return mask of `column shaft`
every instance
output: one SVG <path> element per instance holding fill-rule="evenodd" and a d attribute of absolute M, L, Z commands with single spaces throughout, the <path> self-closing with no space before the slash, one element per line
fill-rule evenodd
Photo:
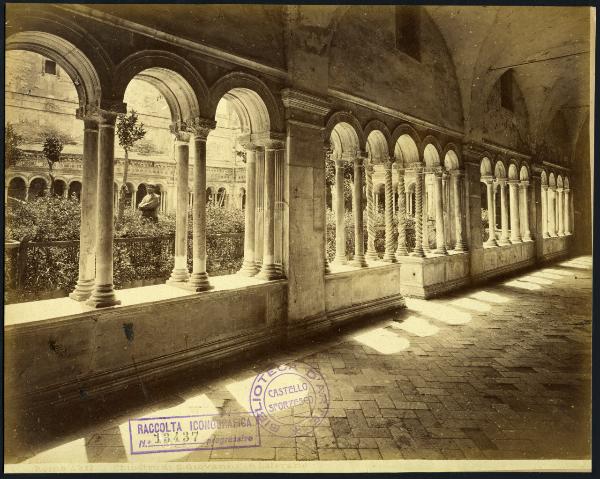
<path fill-rule="evenodd" d="M 506 180 L 503 179 L 498 181 L 500 189 L 501 211 L 501 234 L 499 244 L 502 245 L 506 245 L 510 244 L 509 237 L 509 214 L 507 206 L 507 195 Z M 511 215 L 512 213 L 512 203 L 511 205 Z"/>
<path fill-rule="evenodd" d="M 484 243 L 488 246 L 497 246 L 495 229 L 495 210 L 493 188 L 493 182 L 492 178 L 485 178 L 484 181 L 486 185 L 487 200 L 488 212 L 489 234 L 488 240 Z"/>
<path fill-rule="evenodd" d="M 564 236 L 564 217 L 563 194 L 563 189 L 558 187 L 557 192 L 557 200 L 558 232 L 558 236 Z"/>
<path fill-rule="evenodd" d="M 555 201 L 555 187 L 549 187 L 547 191 L 548 199 L 548 228 L 550 237 L 556 237 L 556 224 Z"/>
<path fill-rule="evenodd" d="M 256 153 L 256 176 L 255 180 L 256 192 L 256 203 L 255 226 L 255 252 L 254 257 L 257 269 L 259 271 L 262 265 L 263 255 L 264 221 L 264 186 L 265 182 L 264 178 L 265 168 L 265 152 L 263 148 Z"/>
<path fill-rule="evenodd" d="M 193 174 L 193 193 L 192 222 L 193 248 L 192 252 L 193 260 L 192 274 L 190 276 L 188 283 L 189 287 L 197 292 L 204 291 L 212 288 L 209 281 L 207 271 L 206 234 L 206 144 L 208 132 L 200 130 L 200 134 L 194 135 L 195 160 Z"/>
<path fill-rule="evenodd" d="M 379 259 L 378 255 L 375 248 L 376 229 L 375 226 L 375 210 L 373 192 L 373 173 L 374 169 L 372 164 L 369 163 L 365 168 L 366 172 L 366 185 L 367 207 L 367 246 L 366 259 L 369 261 L 375 261 Z"/>
<path fill-rule="evenodd" d="M 96 216 L 96 240 L 95 244 L 96 258 L 96 274 L 93 292 L 86 303 L 96 308 L 112 306 L 120 304 L 115 295 L 113 284 L 113 245 L 114 187 L 114 146 L 116 114 L 103 112 L 99 126 L 98 155 L 97 209 Z"/>
<path fill-rule="evenodd" d="M 442 178 L 442 171 L 436 171 L 434 175 L 434 193 L 435 199 L 436 221 L 436 248 L 435 253 L 445 255 L 447 254 L 445 243 L 445 233 L 443 203 Z"/>
<path fill-rule="evenodd" d="M 335 204 L 336 226 L 336 251 L 334 263 L 339 264 L 343 264 L 347 263 L 346 250 L 345 223 L 344 218 L 345 209 L 344 194 L 344 160 L 336 159 L 335 162 L 335 173 L 336 177 L 335 182 Z"/>
<path fill-rule="evenodd" d="M 362 156 L 354 159 L 354 173 L 353 196 L 353 211 L 354 223 L 355 245 L 354 257 L 352 261 L 352 265 L 358 267 L 366 267 L 367 265 L 364 254 L 364 235 L 362 199 L 363 169 L 364 169 Z"/>
<path fill-rule="evenodd" d="M 383 261 L 392 263 L 396 262 L 393 233 L 393 199 L 392 176 L 392 162 L 387 161 L 384 166 L 385 194 L 385 252 L 383 257 Z"/>
<path fill-rule="evenodd" d="M 95 266 L 96 214 L 97 189 L 98 175 L 98 121 L 94 119 L 84 119 L 83 157 L 80 205 L 81 209 L 80 243 L 79 252 L 79 273 L 75 290 L 68 295 L 74 300 L 83 301 L 89 298 L 93 289 L 95 277 Z M 68 189 L 65 185 L 65 191 L 68 195 Z"/>
<path fill-rule="evenodd" d="M 423 172 L 422 197 L 422 230 L 423 230 L 422 237 L 422 245 L 424 253 L 426 254 L 430 252 L 429 237 L 429 199 L 427 193 L 427 174 L 425 171 Z"/>
<path fill-rule="evenodd" d="M 425 257 L 423 246 L 423 189 L 424 173 L 421 167 L 417 167 L 415 173 L 416 180 L 415 183 L 415 207 L 414 211 L 415 215 L 415 247 L 410 256 Z"/>
<path fill-rule="evenodd" d="M 522 237 L 523 241 L 532 241 L 532 240 L 529 222 L 529 210 L 528 189 L 529 183 L 526 181 L 520 181 L 519 187 L 521 194 L 521 203 L 520 207 L 521 215 L 521 221 Z"/>
<path fill-rule="evenodd" d="M 512 243 L 517 243 L 521 242 L 519 218 L 518 190 L 519 180 L 509 180 L 510 205 L 511 233 L 510 239 Z"/>
<path fill-rule="evenodd" d="M 263 261 L 261 269 L 258 275 L 259 278 L 270 280 L 280 277 L 279 271 L 275 263 L 274 252 L 274 218 L 275 196 L 275 172 L 276 150 L 268 145 L 265 149 L 265 171 L 264 194 L 264 218 Z"/>
<path fill-rule="evenodd" d="M 175 135 L 179 136 L 176 140 L 176 163 L 177 185 L 176 216 L 175 246 L 174 267 L 167 284 L 183 283 L 188 280 L 189 276 L 187 260 L 188 254 L 188 218 L 189 196 L 189 134 L 180 132 Z M 136 204 L 134 193 L 132 193 L 132 203 Z"/>
<path fill-rule="evenodd" d="M 570 192 L 569 188 L 565 188 L 564 193 L 564 235 L 570 235 L 571 233 L 570 229 L 571 225 L 570 216 Z"/>
<path fill-rule="evenodd" d="M 405 256 L 408 254 L 406 242 L 406 199 L 405 184 L 404 171 L 398 168 L 398 237 L 396 254 L 396 258 L 400 261 L 400 257 Z"/>
<path fill-rule="evenodd" d="M 254 276 L 258 271 L 255 259 L 255 232 L 256 210 L 256 157 L 257 149 L 252 145 L 245 146 L 246 156 L 246 199 L 245 212 L 244 249 L 244 258 L 242 266 L 239 273 L 246 276 Z"/>
<path fill-rule="evenodd" d="M 466 251 L 466 245 L 463 238 L 462 206 L 463 206 L 461 191 L 461 173 L 457 170 L 453 170 L 452 177 L 452 184 L 455 210 L 454 212 L 455 228 L 456 242 L 454 247 L 455 251 Z"/>
<path fill-rule="evenodd" d="M 546 185 L 542 185 L 541 201 L 542 205 L 542 217 L 541 221 L 542 225 L 542 237 L 547 239 L 550 235 L 549 234 L 548 221 L 549 223 L 548 204 L 548 188 Z"/>

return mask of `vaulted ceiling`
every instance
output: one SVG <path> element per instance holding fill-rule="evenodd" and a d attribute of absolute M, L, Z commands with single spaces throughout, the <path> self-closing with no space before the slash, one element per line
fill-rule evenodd
<path fill-rule="evenodd" d="M 589 113 L 590 93 L 590 9 L 585 7 L 503 7 L 481 6 L 425 6 L 444 37 L 453 58 L 461 91 L 466 130 L 470 134 L 476 136 L 487 97 L 493 85 L 503 72 L 511 68 L 524 96 L 527 106 L 533 143 L 541 140 L 548 125 L 559 111 L 564 115 L 570 128 L 569 135 L 573 143 L 581 125 Z"/>

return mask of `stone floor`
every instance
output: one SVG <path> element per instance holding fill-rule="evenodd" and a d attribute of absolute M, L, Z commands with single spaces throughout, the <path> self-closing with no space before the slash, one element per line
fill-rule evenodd
<path fill-rule="evenodd" d="M 116 400 L 91 401 L 80 410 L 58 411 L 28 411 L 26 417 L 7 416 L 5 461 L 9 463 L 182 461 L 259 460 L 412 459 L 586 459 L 590 457 L 590 424 L 592 257 L 582 257 L 430 301 L 407 299 L 407 309 L 400 313 L 373 318 L 324 338 L 242 364 L 230 365 L 220 370 L 179 377 L 158 386 L 140 385 L 139 390 L 124 391 Z M 139 455 L 131 455 L 127 425 L 129 418 L 221 414 L 247 411 L 249 386 L 256 374 L 294 358 L 319 369 L 328 386 L 330 403 L 327 417 L 318 426 L 305 428 L 294 437 L 280 437 L 261 430 L 261 446 L 255 447 Z"/>

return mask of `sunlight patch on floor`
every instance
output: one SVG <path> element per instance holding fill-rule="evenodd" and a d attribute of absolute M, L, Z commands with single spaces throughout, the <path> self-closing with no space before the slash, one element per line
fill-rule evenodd
<path fill-rule="evenodd" d="M 373 349 L 382 354 L 392 354 L 400 352 L 409 348 L 411 343 L 406 338 L 399 336 L 391 331 L 382 328 L 378 328 L 352 337 L 353 339 Z"/>
<path fill-rule="evenodd" d="M 481 301 L 486 301 L 492 303 L 503 304 L 511 301 L 511 298 L 507 298 L 507 297 L 496 293 L 492 293 L 487 291 L 480 291 L 470 295 L 471 298 Z"/>
<path fill-rule="evenodd" d="M 530 274 L 530 276 L 542 278 L 547 279 L 558 280 L 562 279 L 562 276 L 553 273 L 547 272 L 537 271 L 539 272 L 534 272 Z"/>
<path fill-rule="evenodd" d="M 391 328 L 403 330 L 420 337 L 432 336 L 439 332 L 440 328 L 432 324 L 425 319 L 417 316 L 411 316 L 401 321 L 391 321 Z"/>
<path fill-rule="evenodd" d="M 257 376 L 250 376 L 248 378 L 228 384 L 226 388 L 229 392 L 235 399 L 242 408 L 245 411 L 250 413 L 252 411 L 250 405 L 250 391 L 252 384 L 256 377 Z"/>
<path fill-rule="evenodd" d="M 451 305 L 474 311 L 481 312 L 487 312 L 491 310 L 491 304 L 487 303 L 470 298 L 460 298 L 450 302 Z"/>
<path fill-rule="evenodd" d="M 519 279 L 527 282 L 534 283 L 542 285 L 547 285 L 552 284 L 555 282 L 546 278 L 536 277 L 532 275 L 528 275 L 520 278 Z"/>
<path fill-rule="evenodd" d="M 79 463 L 86 464 L 88 461 L 84 438 L 80 438 L 75 440 L 50 449 L 40 453 L 24 461 L 24 463 L 34 464 L 55 463 Z"/>
<path fill-rule="evenodd" d="M 538 284 L 531 283 L 518 280 L 513 280 L 504 283 L 505 286 L 528 290 L 539 290 L 543 288 Z"/>
<path fill-rule="evenodd" d="M 562 270 L 553 268 L 547 268 L 540 271 L 542 272 L 546 272 L 554 274 L 561 276 L 571 276 L 573 273 L 569 271 Z"/>
<path fill-rule="evenodd" d="M 447 306 L 442 303 L 414 298 L 406 298 L 406 304 L 408 309 L 429 317 L 433 319 L 438 320 L 451 325 L 459 325 L 468 323 L 472 318 L 470 313 Z"/>

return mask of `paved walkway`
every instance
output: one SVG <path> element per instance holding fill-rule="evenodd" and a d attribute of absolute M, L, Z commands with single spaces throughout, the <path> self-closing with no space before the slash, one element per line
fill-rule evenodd
<path fill-rule="evenodd" d="M 407 299 L 408 309 L 399 314 L 379 317 L 325 339 L 247 364 L 229 367 L 221 377 L 181 378 L 157 389 L 144 387 L 145 403 L 124 392 L 117 403 L 92 403 L 87 414 L 74 414 L 51 426 L 32 413 L 31 426 L 37 433 L 26 440 L 15 430 L 7 432 L 8 462 L 88 462 L 244 460 L 421 459 L 587 459 L 590 451 L 591 316 L 591 257 L 581 257 L 530 273 L 430 301 Z M 253 377 L 289 359 L 297 359 L 319 369 L 329 389 L 330 408 L 327 416 L 318 426 L 301 428 L 294 437 L 281 437 L 262 430 L 260 447 L 180 452 L 131 456 L 127 419 L 148 416 L 155 417 L 242 412 L 248 408 L 248 393 Z M 59 433 L 59 440 L 43 439 Z"/>

